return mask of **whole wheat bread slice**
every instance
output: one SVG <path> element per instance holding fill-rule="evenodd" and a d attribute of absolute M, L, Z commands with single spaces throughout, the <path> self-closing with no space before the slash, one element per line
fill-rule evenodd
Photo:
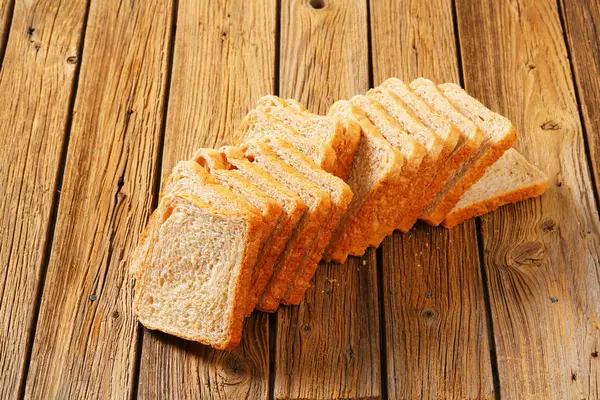
<path fill-rule="evenodd" d="M 332 236 L 330 244 L 324 255 L 325 260 L 332 260 L 343 263 L 349 254 L 361 257 L 369 246 L 377 246 L 384 236 L 393 232 L 400 213 L 396 206 L 403 198 L 401 187 L 402 172 L 404 163 L 404 158 L 399 150 L 394 147 L 385 139 L 356 106 L 349 102 L 341 100 L 335 103 L 329 111 L 329 115 L 346 118 L 358 124 L 361 128 L 361 139 L 347 178 L 347 182 L 354 195 L 347 212 L 338 225 Z"/>
<path fill-rule="evenodd" d="M 228 189 L 219 184 L 219 182 L 212 177 L 199 165 L 192 161 L 180 161 L 175 166 L 166 180 L 163 186 L 161 197 L 167 194 L 177 193 L 186 193 L 194 195 L 211 206 L 225 211 L 236 212 L 248 212 L 262 217 L 260 211 L 255 207 Z M 141 274 L 141 262 L 147 250 L 148 244 L 147 232 L 146 229 L 140 240 L 138 248 L 134 251 L 134 255 L 130 267 L 130 273 L 137 275 Z M 257 232 L 260 236 L 258 239 L 261 244 L 265 243 L 271 232 L 271 222 L 261 218 L 263 222 L 263 228 Z M 156 221 L 151 217 L 147 225 L 147 229 L 151 229 L 155 227 Z"/>
<path fill-rule="evenodd" d="M 281 161 L 267 145 L 258 140 L 247 140 L 238 148 L 225 148 L 228 159 L 243 157 L 267 172 L 289 190 L 293 192 L 301 198 L 308 208 L 305 212 L 287 244 L 286 248 L 277 262 L 279 265 L 273 275 L 259 299 L 257 308 L 263 311 L 271 312 L 276 310 L 279 305 L 297 272 L 305 265 L 309 258 L 318 235 L 331 209 L 331 203 L 326 192 L 311 182 L 295 169 Z"/>
<path fill-rule="evenodd" d="M 504 152 L 512 146 L 517 137 L 516 129 L 508 119 L 491 111 L 457 85 L 450 83 L 437 85 L 443 95 L 448 101 L 444 101 L 438 97 L 439 101 L 430 103 L 439 113 L 463 129 L 472 129 L 456 114 L 456 110 L 476 125 L 483 135 L 483 140 L 474 155 L 463 164 L 431 203 L 431 207 L 425 210 L 423 220 L 432 225 L 438 225 L 452 209 L 466 191 L 485 174 L 486 169 L 500 158 Z"/>
<path fill-rule="evenodd" d="M 238 144 L 248 139 L 257 139 L 269 135 L 274 135 L 290 142 L 300 151 L 312 160 L 323 169 L 329 172 L 334 172 L 337 168 L 337 156 L 335 150 L 327 143 L 317 140 L 305 137 L 289 126 L 261 110 L 255 109 L 249 112 L 242 122 L 240 129 L 240 137 Z"/>
<path fill-rule="evenodd" d="M 333 231 L 346 211 L 353 197 L 350 187 L 341 179 L 321 169 L 311 160 L 295 149 L 290 143 L 276 137 L 267 137 L 263 141 L 282 161 L 294 168 L 312 182 L 325 190 L 329 195 L 331 203 L 331 210 L 319 234 L 310 256 L 303 268 L 298 271 L 291 285 L 283 299 L 284 304 L 299 304 L 311 280 L 329 242 Z"/>
<path fill-rule="evenodd" d="M 283 251 L 290 234 L 285 232 L 286 216 L 282 206 L 278 202 L 243 176 L 236 170 L 229 170 L 230 166 L 224 154 L 212 149 L 205 148 L 196 150 L 193 160 L 207 170 L 213 178 L 236 194 L 244 199 L 261 211 L 264 220 L 267 225 L 266 229 L 271 232 L 258 256 L 256 266 L 252 278 L 248 296 L 248 304 L 245 314 L 250 314 L 254 309 L 261 291 L 265 287 L 258 282 L 269 280 L 263 277 L 272 275 L 273 266 L 279 256 Z"/>
<path fill-rule="evenodd" d="M 545 192 L 549 183 L 547 176 L 536 167 L 530 163 L 519 153 L 513 149 L 508 149 L 498 161 L 489 167 L 483 177 L 473 185 L 469 189 L 446 217 L 442 224 L 445 228 L 451 228 L 468 219 L 488 213 L 503 205 L 539 196 Z"/>
<path fill-rule="evenodd" d="M 227 170 L 246 179 L 273 198 L 283 209 L 283 220 L 278 224 L 276 238 L 272 241 L 271 246 L 264 257 L 264 268 L 259 269 L 259 273 L 253 282 L 250 296 L 256 297 L 255 306 L 260 309 L 258 301 L 265 290 L 272 277 L 281 275 L 285 263 L 278 261 L 285 250 L 288 242 L 296 230 L 301 219 L 305 214 L 307 207 L 300 197 L 283 185 L 262 168 L 248 161 L 240 150 L 234 147 L 224 147 L 223 151 L 211 150 L 201 151 L 195 155 L 194 159 L 202 163 L 212 172 L 222 170 Z M 253 310 L 246 309 L 246 315 Z"/>
<path fill-rule="evenodd" d="M 360 134 L 359 129 L 355 126 L 348 127 L 348 122 L 340 118 L 328 116 L 322 116 L 308 112 L 304 107 L 300 109 L 290 106 L 287 101 L 276 96 L 268 95 L 259 99 L 257 103 L 257 108 L 293 129 L 306 138 L 316 140 L 327 144 L 333 148 L 336 154 L 336 162 L 334 170 L 330 172 L 344 180 L 352 161 L 360 139 Z"/>
<path fill-rule="evenodd" d="M 134 311 L 141 323 L 149 329 L 159 330 L 182 338 L 206 344 L 218 349 L 230 349 L 239 343 L 241 338 L 247 292 L 259 248 L 259 232 L 263 225 L 261 218 L 253 213 L 239 213 L 220 210 L 190 194 L 177 193 L 164 196 L 155 212 L 156 229 L 149 231 L 150 244 L 143 263 L 143 271 L 136 283 L 134 302 Z"/>

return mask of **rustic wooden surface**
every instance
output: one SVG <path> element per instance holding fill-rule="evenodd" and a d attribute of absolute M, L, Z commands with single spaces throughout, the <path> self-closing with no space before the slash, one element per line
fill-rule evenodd
<path fill-rule="evenodd" d="M 600 8 L 595 0 L 423 1 L 411 0 L 263 0 L 258 2 L 173 0 L 154 3 L 126 1 L 0 0 L 0 272 L 0 398 L 17 398 L 454 398 L 600 399 L 600 223 L 598 219 L 600 70 Z M 420 76 L 460 83 L 490 107 L 510 117 L 521 134 L 515 146 L 550 175 L 550 190 L 541 198 L 512 205 L 448 231 L 419 225 L 408 234 L 395 234 L 376 249 L 343 265 L 322 264 L 301 306 L 287 307 L 272 315 L 255 312 L 246 323 L 242 344 L 231 352 L 221 352 L 141 328 L 131 312 L 132 282 L 126 272 L 128 257 L 157 199 L 161 180 L 178 160 L 187 157 L 195 148 L 232 142 L 240 120 L 260 95 L 272 93 L 301 100 L 313 111 L 324 113 L 333 101 L 359 93 L 390 76 L 408 80 Z"/>

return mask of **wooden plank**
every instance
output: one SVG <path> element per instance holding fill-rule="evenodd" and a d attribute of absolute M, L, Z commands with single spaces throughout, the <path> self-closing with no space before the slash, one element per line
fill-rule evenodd
<path fill-rule="evenodd" d="M 596 1 L 585 0 L 573 2 L 560 1 L 561 7 L 564 18 L 564 26 L 569 47 L 579 98 L 591 160 L 592 171 L 595 177 L 596 193 L 600 192 L 600 142 L 600 135 L 596 134 L 600 131 L 600 113 L 596 112 L 600 109 L 600 37 L 597 26 L 600 22 L 600 3 Z"/>
<path fill-rule="evenodd" d="M 344 266 L 322 263 L 302 303 L 298 306 L 280 308 L 277 314 L 274 397 L 279 398 L 319 399 L 324 398 L 375 398 L 381 396 L 380 343 L 376 258 L 374 250 L 369 250 L 362 259 L 352 257 Z M 336 0 L 318 1 L 287 0 L 282 2 L 281 25 L 280 96 L 300 99 L 314 112 L 325 113 L 334 100 L 347 97 L 368 90 L 367 5 L 363 0 L 347 1 Z"/>
<path fill-rule="evenodd" d="M 599 397 L 600 370 L 597 355 L 600 344 L 600 227 L 588 168 L 570 68 L 556 2 L 551 0 L 496 2 L 460 1 L 457 6 L 466 89 L 490 107 L 512 119 L 520 133 L 516 146 L 528 159 L 543 169 L 550 176 L 550 189 L 541 198 L 506 207 L 482 218 L 482 234 L 498 362 L 501 395 L 505 398 L 586 399 Z"/>
<path fill-rule="evenodd" d="M 218 2 L 179 0 L 173 70 L 165 138 L 162 177 L 166 177 L 177 161 L 190 157 L 195 148 L 212 147 L 233 143 L 236 129 L 243 117 L 261 95 L 272 92 L 274 79 L 276 26 L 276 1 L 248 2 L 237 0 Z M 254 313 L 245 323 L 242 343 L 233 351 L 221 352 L 199 345 L 145 330 L 138 391 L 141 398 L 267 398 L 269 381 L 268 316 L 261 313 Z"/>
<path fill-rule="evenodd" d="M 73 114 L 71 133 L 52 252 L 46 278 L 25 393 L 25 398 L 125 398 L 133 394 L 137 353 L 137 324 L 132 312 L 133 282 L 127 271 L 127 260 L 150 211 L 160 139 L 166 89 L 172 5 L 167 2 L 152 5 L 144 2 L 118 2 L 93 0 L 90 6 L 81 71 Z M 69 21 L 61 21 L 55 28 L 55 34 L 70 27 Z M 64 63 L 68 55 L 61 54 L 60 58 Z"/>
<path fill-rule="evenodd" d="M 57 8 L 58 2 L 20 2 L 15 4 L 11 33 L 0 75 L 0 208 L 0 322 L 0 398 L 16 398 L 21 390 L 31 347 L 31 336 L 35 323 L 38 292 L 45 265 L 45 256 L 51 224 L 57 179 L 65 137 L 72 90 L 76 74 L 76 65 L 69 61 L 69 57 L 78 57 L 85 12 L 85 2 L 66 2 Z M 1 5 L 4 19 L 9 2 L 3 1 Z"/>
<path fill-rule="evenodd" d="M 9 31 L 12 17 L 12 13 L 14 9 L 15 0 L 0 0 L 0 68 L 1 68 L 5 51 Z"/>
<path fill-rule="evenodd" d="M 471 221 L 451 231 L 418 224 L 407 234 L 396 233 L 382 243 L 382 278 L 385 321 L 388 391 L 390 398 L 442 398 L 481 399 L 494 397 L 483 291 L 479 260 L 475 222 Z M 424 2 L 417 0 L 398 1 L 371 1 L 371 32 L 373 51 L 373 77 L 376 85 L 392 75 L 408 82 L 422 76 L 438 82 L 459 82 L 451 0 Z"/>

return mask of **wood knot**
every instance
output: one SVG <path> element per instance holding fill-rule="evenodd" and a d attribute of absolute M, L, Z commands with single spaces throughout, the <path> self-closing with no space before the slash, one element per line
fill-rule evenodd
<path fill-rule="evenodd" d="M 527 67 L 529 71 L 533 70 L 537 67 L 533 64 L 528 64 Z"/>
<path fill-rule="evenodd" d="M 598 351 L 595 351 L 591 353 L 592 358 L 598 358 L 599 356 L 599 355 Z"/>
<path fill-rule="evenodd" d="M 559 124 L 556 122 L 552 120 L 548 120 L 540 125 L 541 129 L 545 131 L 556 131 L 560 129 L 561 128 Z"/>
<path fill-rule="evenodd" d="M 27 28 L 27 35 L 30 39 L 31 37 L 34 33 L 35 32 L 35 28 L 30 26 L 30 27 Z"/>
<path fill-rule="evenodd" d="M 549 219 L 544 220 L 541 225 L 543 231 L 546 232 L 552 232 L 556 230 L 556 224 L 554 220 L 549 218 Z"/>
<path fill-rule="evenodd" d="M 431 298 L 432 297 L 432 293 L 431 291 L 427 291 L 425 294 L 426 299 L 427 298 Z"/>
<path fill-rule="evenodd" d="M 422 317 L 426 319 L 431 319 L 435 317 L 435 313 L 433 310 L 429 309 L 424 309 L 421 313 Z"/>
<path fill-rule="evenodd" d="M 302 326 L 302 329 L 303 333 L 308 334 L 310 334 L 312 331 L 312 326 L 310 324 L 306 324 Z"/>
<path fill-rule="evenodd" d="M 316 9 L 321 9 L 325 7 L 325 3 L 324 0 L 309 0 L 309 2 L 308 3 L 311 8 Z"/>
<path fill-rule="evenodd" d="M 232 385 L 236 385 L 241 383 L 247 378 L 248 374 L 249 367 L 245 359 L 232 353 L 228 353 L 223 359 L 221 365 L 221 370 L 219 374 L 225 384 Z"/>
<path fill-rule="evenodd" d="M 550 301 L 553 303 L 557 303 L 559 301 L 558 298 L 554 297 L 550 297 Z"/>
<path fill-rule="evenodd" d="M 538 242 L 525 242 L 514 247 L 511 252 L 507 256 L 507 265 L 510 266 L 516 264 L 520 266 L 536 266 L 541 264 L 544 259 L 545 250 L 543 245 Z"/>
<path fill-rule="evenodd" d="M 119 318 L 120 314 L 119 312 L 115 310 L 111 315 L 112 315 L 112 318 Z"/>
<path fill-rule="evenodd" d="M 325 293 L 329 295 L 333 293 L 333 290 L 331 288 L 327 288 L 325 291 Z"/>
<path fill-rule="evenodd" d="M 353 359 L 354 357 L 354 352 L 353 348 L 349 347 L 344 352 L 345 356 L 349 359 Z"/>
<path fill-rule="evenodd" d="M 77 64 L 78 60 L 78 57 L 76 56 L 71 56 L 69 57 L 68 57 L 66 61 L 67 61 L 68 64 Z"/>

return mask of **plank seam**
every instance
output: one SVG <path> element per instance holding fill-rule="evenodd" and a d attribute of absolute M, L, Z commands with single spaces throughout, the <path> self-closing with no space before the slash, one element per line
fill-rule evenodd
<path fill-rule="evenodd" d="M 6 50 L 8 44 L 8 40 L 13 18 L 15 5 L 16 0 L 14 0 L 7 6 L 8 8 L 6 24 L 4 28 L 0 33 L 0 71 L 2 68 L 3 62 Z"/>
<path fill-rule="evenodd" d="M 52 252 L 55 231 L 59 207 L 69 145 L 74 110 L 78 89 L 80 73 L 83 60 L 84 45 L 91 0 L 87 0 L 85 11 L 83 18 L 82 30 L 80 34 L 78 54 L 80 59 L 75 68 L 72 86 L 68 104 L 67 119 L 65 126 L 63 144 L 60 157 L 50 215 L 50 219 L 47 230 L 45 244 L 43 250 L 43 259 L 39 274 L 39 277 L 34 302 L 34 309 L 31 324 L 31 330 L 26 345 L 26 351 L 24 369 L 19 386 L 19 398 L 24 398 L 26 386 L 32 355 L 34 339 L 36 334 L 41 303 L 45 286 L 45 281 Z"/>
<path fill-rule="evenodd" d="M 588 136 L 587 128 L 585 122 L 580 93 L 579 82 L 576 78 L 576 74 L 570 45 L 568 38 L 566 26 L 566 19 L 564 13 L 564 2 L 560 0 L 556 0 L 560 23 L 568 59 L 577 107 L 583 135 L 584 147 L 586 158 L 588 171 L 592 185 L 593 194 L 596 205 L 596 209 L 600 212 L 600 196 L 598 192 L 598 182 L 596 182 L 596 177 L 592 168 L 592 158 Z"/>
<path fill-rule="evenodd" d="M 381 382 L 381 399 L 387 399 L 389 398 L 388 389 L 387 357 L 385 317 L 385 310 L 383 284 L 383 251 L 380 245 L 376 250 L 377 289 L 378 295 L 379 328 L 380 344 L 380 360 Z M 366 0 L 367 47 L 368 51 L 368 73 L 369 87 L 374 87 L 373 46 L 371 16 L 371 0 Z"/>
<path fill-rule="evenodd" d="M 491 310 L 491 304 L 487 273 L 486 271 L 484 257 L 484 249 L 482 229 L 482 220 L 480 216 L 475 219 L 476 225 L 480 269 L 483 289 L 484 301 L 486 312 L 486 322 L 488 329 L 488 337 L 490 357 L 495 398 L 497 400 L 501 400 L 500 391 L 500 384 L 498 363 L 496 346 L 495 341 L 494 328 Z"/>
<path fill-rule="evenodd" d="M 269 338 L 268 342 L 269 354 L 269 378 L 267 391 L 268 397 L 271 400 L 275 399 L 275 345 L 275 341 L 277 333 L 277 312 L 269 314 L 268 319 L 268 326 Z M 280 58 L 281 36 L 281 22 L 282 4 L 281 0 L 276 0 L 275 32 L 274 75 L 273 89 L 275 95 L 279 96 L 280 92 Z"/>
<path fill-rule="evenodd" d="M 498 363 L 492 315 L 490 297 L 484 258 L 484 245 L 482 232 L 481 217 L 476 218 L 476 233 L 479 263 L 481 274 L 481 283 L 483 290 L 486 323 L 487 329 L 490 358 L 494 395 L 496 400 L 500 400 L 500 384 Z M 459 83 L 464 88 L 465 82 L 460 39 L 460 30 L 458 21 L 457 0 L 451 0 L 452 10 L 452 18 L 454 30 L 456 55 L 458 69 Z"/>
<path fill-rule="evenodd" d="M 172 7 L 172 17 L 170 35 L 170 40 L 167 58 L 167 73 L 164 91 L 163 119 L 161 125 L 159 137 L 154 174 L 154 183 L 152 205 L 152 210 L 156 209 L 158 205 L 161 183 L 161 175 L 163 159 L 169 100 L 173 70 L 174 51 L 175 45 L 178 15 L 179 0 L 173 0 Z M 130 398 L 134 399 L 138 399 L 139 382 L 141 367 L 141 362 L 143 347 L 143 333 L 145 328 L 138 322 L 137 329 L 138 339 L 136 349 L 134 367 L 134 379 L 132 385 Z"/>

